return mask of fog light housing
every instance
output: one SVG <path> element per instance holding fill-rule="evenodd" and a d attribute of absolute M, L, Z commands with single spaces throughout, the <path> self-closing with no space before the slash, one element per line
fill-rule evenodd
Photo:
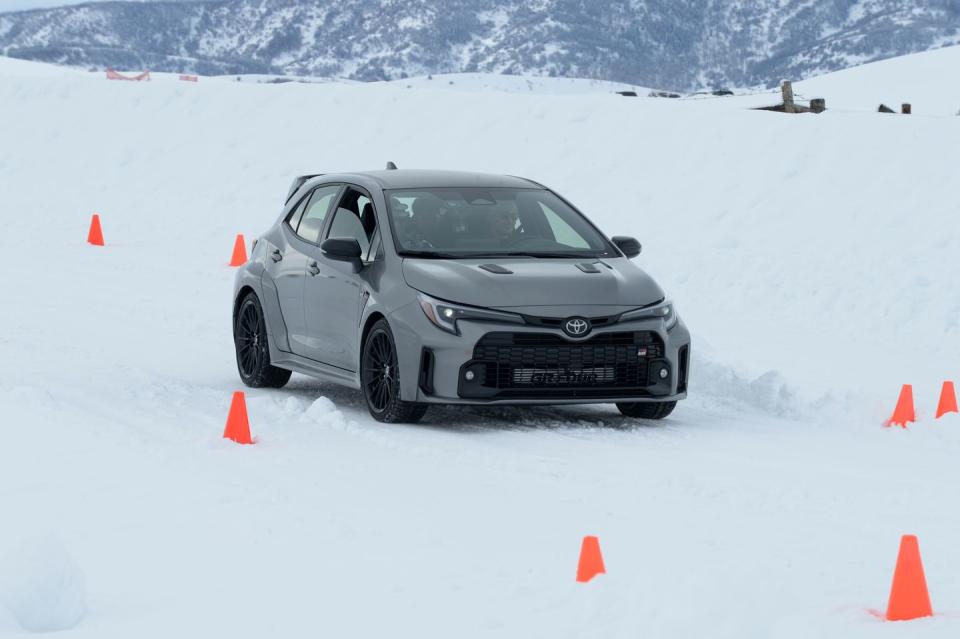
<path fill-rule="evenodd" d="M 465 372 L 464 376 L 465 380 L 469 381 L 473 381 L 474 380 L 476 376 L 474 372 L 471 370 L 469 370 Z"/>
<path fill-rule="evenodd" d="M 660 369 L 659 373 L 659 377 L 662 379 L 666 379 L 670 373 L 668 371 L 665 367 Z"/>

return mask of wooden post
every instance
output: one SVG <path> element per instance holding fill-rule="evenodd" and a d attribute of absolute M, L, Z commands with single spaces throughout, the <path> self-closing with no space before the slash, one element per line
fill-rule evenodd
<path fill-rule="evenodd" d="M 825 98 L 815 98 L 810 100 L 810 110 L 814 113 L 821 113 L 826 110 L 825 102 Z"/>
<path fill-rule="evenodd" d="M 795 113 L 796 111 L 794 100 L 794 96 L 791 81 L 783 81 L 782 88 L 783 104 L 785 113 Z"/>
<path fill-rule="evenodd" d="M 902 114 L 906 114 L 908 115 L 912 113 L 912 105 L 909 103 L 903 103 L 902 106 Z"/>

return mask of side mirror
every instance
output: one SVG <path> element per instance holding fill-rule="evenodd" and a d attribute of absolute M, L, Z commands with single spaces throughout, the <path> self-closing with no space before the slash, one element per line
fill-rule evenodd
<path fill-rule="evenodd" d="M 329 238 L 321 244 L 321 249 L 325 256 L 331 259 L 339 261 L 348 262 L 354 265 L 355 270 L 359 270 L 362 250 L 356 238 Z"/>
<path fill-rule="evenodd" d="M 641 245 L 639 241 L 632 237 L 620 236 L 611 237 L 613 243 L 627 258 L 631 258 L 635 257 L 641 253 Z"/>

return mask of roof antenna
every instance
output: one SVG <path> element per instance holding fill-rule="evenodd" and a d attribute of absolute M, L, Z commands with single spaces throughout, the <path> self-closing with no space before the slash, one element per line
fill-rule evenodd
<path fill-rule="evenodd" d="M 386 165 L 386 170 L 396 170 L 398 169 L 397 165 L 393 162 L 392 161 L 388 161 Z"/>

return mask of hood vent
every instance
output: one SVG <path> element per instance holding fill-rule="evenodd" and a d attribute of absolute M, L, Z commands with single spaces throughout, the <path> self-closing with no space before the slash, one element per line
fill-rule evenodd
<path fill-rule="evenodd" d="M 594 263 L 579 263 L 575 266 L 580 270 L 585 273 L 599 273 L 601 272 Z"/>
<path fill-rule="evenodd" d="M 502 266 L 495 264 L 483 264 L 478 266 L 479 268 L 494 274 L 512 274 L 514 272 Z"/>

